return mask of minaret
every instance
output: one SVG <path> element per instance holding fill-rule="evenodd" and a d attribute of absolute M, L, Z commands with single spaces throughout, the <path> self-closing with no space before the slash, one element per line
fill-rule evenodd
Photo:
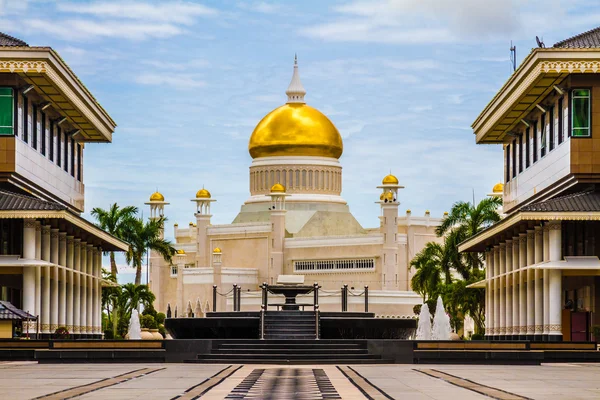
<path fill-rule="evenodd" d="M 276 282 L 279 275 L 283 274 L 284 255 L 285 223 L 285 216 L 286 212 L 285 207 L 285 199 L 287 196 L 285 187 L 277 182 L 271 188 L 269 196 L 271 197 L 270 218 L 272 225 L 272 233 L 271 264 L 269 270 L 269 283 L 272 284 Z"/>
<path fill-rule="evenodd" d="M 288 99 L 287 104 L 294 103 L 305 104 L 305 99 L 304 99 L 306 92 L 300 80 L 298 69 L 297 56 L 295 55 L 293 75 L 290 83 L 286 92 Z"/>
<path fill-rule="evenodd" d="M 148 285 L 150 289 L 157 296 L 154 305 L 155 309 L 161 312 L 166 312 L 166 304 L 162 304 L 161 284 L 163 280 L 168 279 L 160 265 L 165 263 L 162 257 L 155 252 L 151 250 L 149 260 L 149 280 Z M 149 201 L 144 204 L 151 206 L 150 207 L 150 215 L 149 219 L 154 220 L 164 216 L 164 206 L 169 204 L 160 192 L 156 191 L 150 196 Z M 164 227 L 162 227 L 160 231 L 160 238 L 164 240 Z"/>
<path fill-rule="evenodd" d="M 202 188 L 196 193 L 196 197 L 190 201 L 196 202 L 197 210 L 195 214 L 196 218 L 197 238 L 197 244 L 196 259 L 197 267 L 206 267 L 210 265 L 210 248 L 207 233 L 207 229 L 210 224 L 210 220 L 212 216 L 210 213 L 210 204 L 215 201 L 208 190 Z"/>
<path fill-rule="evenodd" d="M 379 203 L 381 207 L 381 218 L 380 230 L 383 235 L 384 239 L 381 256 L 382 273 L 381 278 L 381 290 L 408 290 L 407 276 L 399 271 L 398 254 L 398 243 L 397 239 L 398 227 L 397 219 L 399 202 L 397 197 L 399 189 L 404 188 L 398 184 L 398 180 L 395 176 L 390 174 L 383 179 L 382 185 L 377 187 L 382 190 Z"/>

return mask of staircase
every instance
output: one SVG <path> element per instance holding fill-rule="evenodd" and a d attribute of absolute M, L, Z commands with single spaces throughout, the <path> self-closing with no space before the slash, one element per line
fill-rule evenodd
<path fill-rule="evenodd" d="M 316 339 L 315 312 L 285 311 L 272 311 L 265 313 L 265 339 L 292 339 L 296 340 L 309 339 Z"/>
<path fill-rule="evenodd" d="M 184 361 L 188 363 L 218 363 L 241 364 L 372 364 L 387 363 L 378 355 L 371 355 L 368 350 L 366 340 L 318 340 L 312 339 L 268 339 L 264 340 L 248 339 L 214 340 L 210 353 L 198 354 L 196 359 Z"/>

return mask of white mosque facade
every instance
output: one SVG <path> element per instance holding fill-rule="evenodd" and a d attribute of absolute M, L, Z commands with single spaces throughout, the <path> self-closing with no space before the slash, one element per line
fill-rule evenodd
<path fill-rule="evenodd" d="M 241 287 L 241 311 L 260 310 L 262 283 L 275 284 L 280 275 L 303 275 L 306 284 L 319 283 L 321 287 L 319 303 L 322 311 L 341 311 L 341 286 L 349 285 L 348 311 L 364 311 L 364 296 L 359 296 L 368 285 L 370 311 L 378 315 L 413 316 L 413 306 L 422 303 L 422 298 L 410 289 L 410 280 L 414 272 L 409 267 L 411 258 L 422 249 L 427 242 L 439 241 L 434 230 L 442 221 L 426 212 L 424 216 L 413 216 L 409 209 L 402 216 L 398 215 L 400 190 L 398 179 L 390 173 L 377 188 L 382 192 L 375 200 L 380 211 L 378 227 L 364 228 L 353 216 L 346 201 L 342 197 L 342 166 L 339 159 L 343 151 L 342 138 L 333 123 L 323 114 L 305 103 L 305 91 L 300 81 L 296 62 L 292 80 L 286 92 L 288 99 L 287 103 L 266 115 L 257 125 L 250 138 L 249 151 L 253 159 L 249 170 L 250 194 L 232 224 L 216 225 L 211 224 L 211 204 L 219 199 L 205 189 L 200 189 L 192 200 L 195 204 L 195 222 L 185 227 L 174 226 L 175 247 L 178 251 L 171 264 L 152 252 L 150 259 L 150 287 L 156 296 L 155 309 L 165 312 L 169 305 L 183 314 L 190 303 L 212 304 L 213 285 L 221 295 L 231 291 L 234 284 Z M 151 217 L 167 215 L 165 197 L 156 191 L 150 198 Z M 217 296 L 217 311 L 233 310 L 233 296 Z"/>

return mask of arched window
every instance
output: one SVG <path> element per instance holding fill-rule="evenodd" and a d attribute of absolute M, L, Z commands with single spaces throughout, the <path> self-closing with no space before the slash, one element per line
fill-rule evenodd
<path fill-rule="evenodd" d="M 274 185 L 276 183 L 281 183 L 281 179 L 280 172 L 278 169 L 276 172 L 276 177 Z"/>
<path fill-rule="evenodd" d="M 268 187 L 267 189 L 269 189 L 275 184 L 274 179 L 274 171 L 272 170 L 270 171 Z"/>
<path fill-rule="evenodd" d="M 282 173 L 282 179 L 283 177 L 282 182 L 283 186 L 287 188 L 287 183 L 286 185 L 287 178 L 286 180 L 287 176 L 287 170 L 283 170 Z"/>
<path fill-rule="evenodd" d="M 329 181 L 329 175 L 328 171 L 325 171 L 325 175 L 324 190 L 328 190 L 329 188 L 328 189 Z"/>
<path fill-rule="evenodd" d="M 311 190 L 313 187 L 313 171 L 309 171 L 308 174 L 308 185 Z"/>
<path fill-rule="evenodd" d="M 301 171 L 297 170 L 295 172 L 295 187 L 300 187 L 300 172 Z"/>
<path fill-rule="evenodd" d="M 302 170 L 302 187 L 304 190 L 307 186 L 307 174 L 306 170 Z"/>

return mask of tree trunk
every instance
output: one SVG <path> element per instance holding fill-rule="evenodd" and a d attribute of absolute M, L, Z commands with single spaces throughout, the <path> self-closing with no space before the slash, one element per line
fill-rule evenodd
<path fill-rule="evenodd" d="M 139 260 L 137 256 L 135 259 L 136 268 L 135 285 L 140 285 L 141 283 L 141 260 L 140 258 Z"/>
<path fill-rule="evenodd" d="M 115 279 L 117 276 L 117 272 L 118 274 L 115 258 L 114 251 L 113 253 L 111 250 L 110 255 L 111 274 Z"/>

